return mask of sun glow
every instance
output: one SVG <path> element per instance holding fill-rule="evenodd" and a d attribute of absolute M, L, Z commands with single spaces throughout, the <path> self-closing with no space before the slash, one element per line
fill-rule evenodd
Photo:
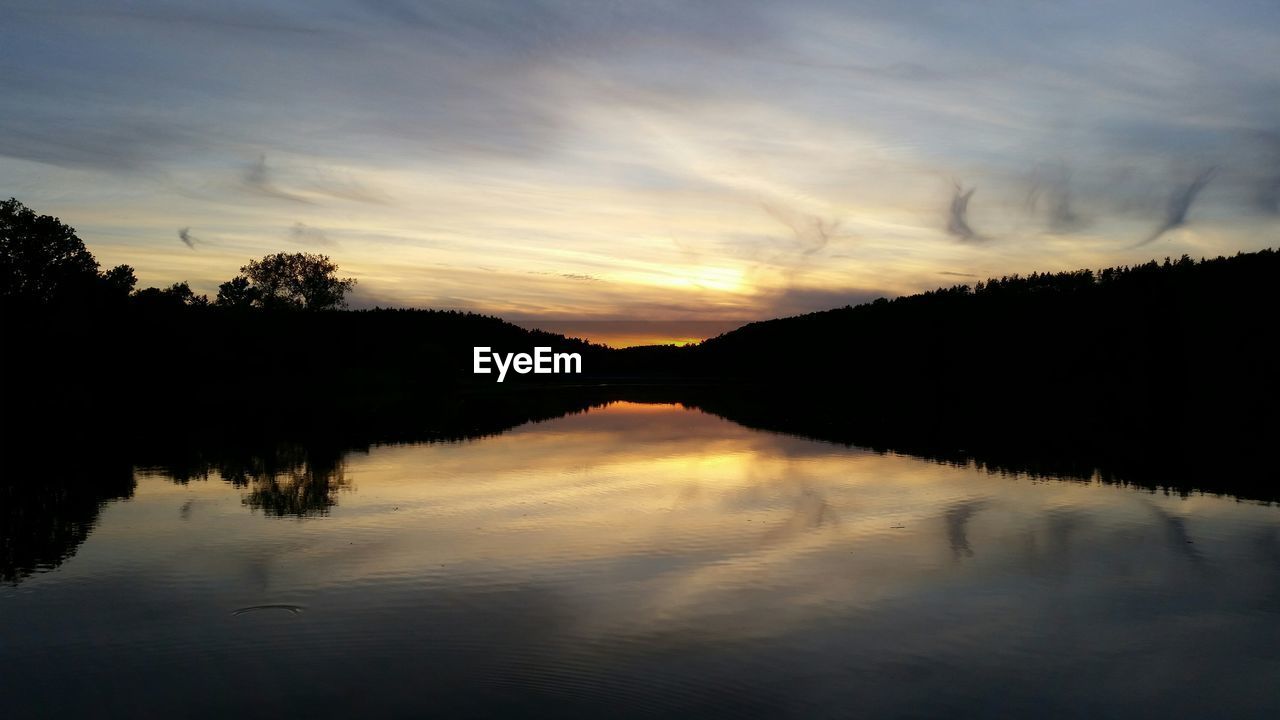
<path fill-rule="evenodd" d="M 675 287 L 708 290 L 720 292 L 737 293 L 747 292 L 749 288 L 743 271 L 736 268 L 699 266 L 686 268 L 672 268 L 672 275 L 664 284 Z"/>

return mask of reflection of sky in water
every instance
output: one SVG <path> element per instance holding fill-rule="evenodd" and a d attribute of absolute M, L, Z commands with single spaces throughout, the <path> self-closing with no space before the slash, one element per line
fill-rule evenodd
<path fill-rule="evenodd" d="M 187 714 L 328 712 L 358 706 L 375 715 L 419 708 L 482 713 L 540 712 L 556 707 L 566 714 L 627 713 L 897 714 L 1123 712 L 1272 715 L 1280 708 L 1280 516 L 1276 508 L 1211 497 L 1176 498 L 1117 487 L 1004 476 L 763 433 L 679 407 L 620 404 L 474 442 L 384 447 L 346 457 L 345 484 L 327 515 L 302 519 L 269 517 L 243 503 L 247 490 L 212 479 L 179 486 L 160 476 L 140 477 L 134 500 L 108 505 L 95 532 L 63 567 L 0 590 L 5 621 L 0 636 L 4 694 L 65 710 L 162 708 Z M 280 609 L 233 615 L 235 609 L 273 604 L 302 606 L 297 614 Z"/>

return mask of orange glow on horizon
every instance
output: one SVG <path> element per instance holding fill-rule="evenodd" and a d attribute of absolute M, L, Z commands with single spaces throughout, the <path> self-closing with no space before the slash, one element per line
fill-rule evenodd
<path fill-rule="evenodd" d="M 674 345 L 681 346 L 695 344 L 730 331 L 748 323 L 744 320 L 636 321 L 587 320 L 579 321 L 554 320 L 546 321 L 529 320 L 514 323 L 528 329 L 537 329 L 616 348 L 661 345 Z"/>

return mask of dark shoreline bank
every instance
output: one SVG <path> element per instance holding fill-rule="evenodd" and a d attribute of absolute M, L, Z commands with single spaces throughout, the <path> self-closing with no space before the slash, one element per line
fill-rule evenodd
<path fill-rule="evenodd" d="M 679 404 L 755 429 L 887 453 L 896 453 L 945 464 L 974 465 L 993 471 L 1072 480 L 1094 480 L 1186 495 L 1202 492 L 1264 502 L 1280 502 L 1280 470 L 1265 438 L 1245 443 L 1218 432 L 1195 443 L 1163 426 L 1153 431 L 1118 434 L 1113 426 L 1074 415 L 984 418 L 964 413 L 918 416 L 899 407 L 858 405 L 846 395 L 806 386 L 786 387 L 694 381 L 654 383 L 619 382 L 548 386 L 475 387 L 394 398 L 359 396 L 320 405 L 297 404 L 256 413 L 227 415 L 212 409 L 175 423 L 161 406 L 123 418 L 94 418 L 84 409 L 16 416 L 5 413 L 3 435 L 6 483 L 34 471 L 58 472 L 43 462 L 57 456 L 67 475 L 90 474 L 97 465 L 180 467 L 198 457 L 237 454 L 281 444 L 349 451 L 385 444 L 465 441 L 499 434 L 528 423 L 543 422 L 614 402 Z"/>

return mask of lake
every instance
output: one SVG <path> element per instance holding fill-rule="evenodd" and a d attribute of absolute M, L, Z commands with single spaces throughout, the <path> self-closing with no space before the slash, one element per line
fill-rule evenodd
<path fill-rule="evenodd" d="M 373 445 L 363 449 L 276 444 L 245 453 L 104 469 L 93 492 L 81 484 L 39 489 L 40 472 L 10 481 L 5 583 L 0 585 L 0 680 L 5 717 L 601 717 L 1280 717 L 1280 507 L 1225 495 L 1173 494 L 1100 481 L 990 471 L 756 430 L 681 405 L 618 402 L 471 440 Z"/>

